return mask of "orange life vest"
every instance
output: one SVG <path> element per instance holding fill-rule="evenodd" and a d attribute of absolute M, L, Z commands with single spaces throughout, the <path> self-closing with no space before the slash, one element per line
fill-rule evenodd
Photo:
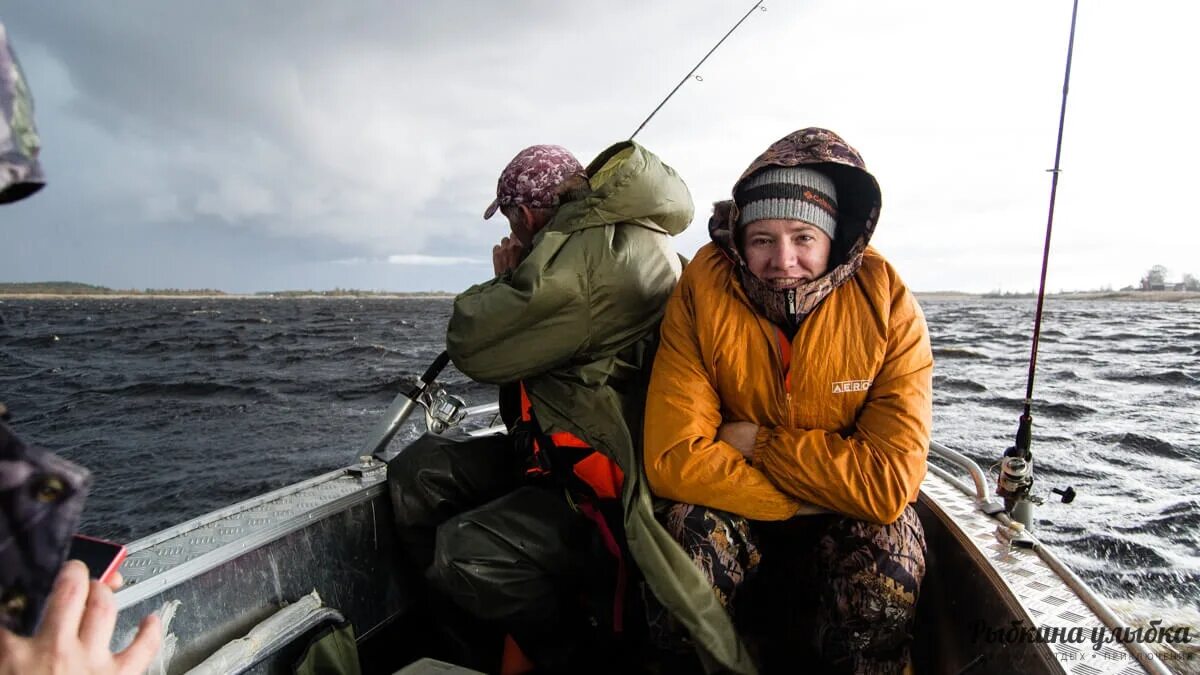
<path fill-rule="evenodd" d="M 571 472 L 599 498 L 614 499 L 620 496 L 624 477 L 621 468 L 605 455 L 592 449 L 586 442 L 570 432 L 562 431 L 546 434 L 541 431 L 532 410 L 532 406 L 523 382 L 519 384 L 521 420 L 532 425 L 534 430 L 532 448 L 534 464 L 526 473 L 532 475 L 550 474 L 550 467 L 559 465 L 548 457 L 548 453 L 561 453 L 566 449 L 572 449 L 579 459 L 571 462 Z M 544 440 L 553 447 L 547 448 L 538 440 Z"/>
<path fill-rule="evenodd" d="M 596 525 L 605 547 L 618 564 L 613 602 L 613 631 L 619 634 L 623 632 L 624 601 L 628 576 L 624 554 L 604 514 L 590 498 L 612 500 L 620 498 L 624 475 L 620 467 L 604 454 L 593 449 L 579 437 L 564 431 L 545 434 L 536 420 L 524 383 L 519 383 L 521 422 L 531 428 L 533 462 L 525 474 L 533 476 L 548 476 L 562 481 L 575 488 L 586 488 L 583 498 L 574 505 L 581 514 Z M 571 465 L 571 476 L 553 475 L 552 469 L 562 470 L 568 461 Z"/>

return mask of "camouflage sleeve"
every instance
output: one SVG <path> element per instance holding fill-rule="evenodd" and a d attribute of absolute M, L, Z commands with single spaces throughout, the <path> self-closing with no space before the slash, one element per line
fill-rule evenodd
<path fill-rule="evenodd" d="M 5 600 L 0 606 L 0 626 L 21 633 L 29 633 L 36 625 L 57 573 L 66 557 L 71 536 L 76 532 L 90 481 L 90 472 L 43 449 L 24 444 L 0 421 L 0 596 Z"/>
<path fill-rule="evenodd" d="M 9 43 L 5 27 L 0 23 L 0 204 L 16 201 L 34 193 L 44 185 L 44 178 L 38 159 L 40 144 L 33 116 L 34 110 L 33 100 L 16 56 Z"/>

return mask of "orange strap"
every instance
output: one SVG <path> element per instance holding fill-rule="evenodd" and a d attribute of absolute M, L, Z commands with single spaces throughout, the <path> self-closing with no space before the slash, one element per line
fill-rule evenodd
<path fill-rule="evenodd" d="M 573 473 L 592 488 L 598 498 L 614 499 L 620 496 L 623 483 L 623 473 L 618 465 L 600 452 L 593 452 L 573 465 Z"/>
<path fill-rule="evenodd" d="M 620 495 L 623 482 L 623 472 L 619 466 L 602 453 L 593 452 L 573 465 L 573 473 L 586 484 L 601 498 L 615 498 Z M 549 440 L 557 447 L 590 448 L 589 444 L 570 432 L 560 431 L 548 435 Z M 521 419 L 526 422 L 533 422 L 532 405 L 522 380 L 519 384 Z M 542 452 L 535 436 L 533 443 L 535 453 Z"/>
<path fill-rule="evenodd" d="M 523 652 L 512 636 L 508 633 L 505 637 L 501 659 L 500 675 L 522 675 L 535 671 L 535 666 Z"/>

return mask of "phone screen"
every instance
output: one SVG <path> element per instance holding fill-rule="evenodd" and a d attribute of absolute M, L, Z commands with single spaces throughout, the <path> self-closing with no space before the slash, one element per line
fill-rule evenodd
<path fill-rule="evenodd" d="M 81 560 L 88 567 L 90 577 L 105 582 L 109 581 L 118 569 L 126 554 L 126 548 L 122 545 L 107 541 L 82 535 L 75 535 L 72 539 L 67 559 Z"/>

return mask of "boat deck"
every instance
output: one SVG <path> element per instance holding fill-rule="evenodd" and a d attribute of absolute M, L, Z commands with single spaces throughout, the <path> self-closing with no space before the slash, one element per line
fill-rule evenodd
<path fill-rule="evenodd" d="M 993 654 L 1010 646 L 1026 649 L 1040 637 L 1045 644 L 1033 650 L 1043 653 L 1048 648 L 1061 671 L 1070 675 L 1128 675 L 1167 672 L 1142 645 L 1126 646 L 1108 639 L 1096 648 L 1096 640 L 1112 636 L 1099 615 L 1082 599 L 1072 583 L 1090 593 L 1065 567 L 1055 568 L 1056 560 L 1033 539 L 1033 548 L 1015 546 L 1003 536 L 1008 531 L 1000 519 L 983 513 L 961 483 L 933 465 L 922 486 L 922 508 L 937 517 L 945 533 L 975 561 L 972 566 L 939 569 L 932 565 L 929 574 L 939 574 L 942 595 L 955 596 L 956 574 L 985 574 L 993 587 L 1006 588 L 1020 608 L 1004 616 L 1024 616 L 1018 621 L 956 629 L 955 635 L 969 643 L 956 650 L 968 655 Z M 185 587 L 205 575 L 219 575 L 224 564 L 286 538 L 302 541 L 313 526 L 333 528 L 327 538 L 352 525 L 363 545 L 379 550 L 382 538 L 392 531 L 385 493 L 386 471 L 381 463 L 373 462 L 325 474 L 197 518 L 131 544 L 129 555 L 121 570 L 128 584 L 116 596 L 122 610 L 145 602 L 147 607 L 161 606 L 175 595 L 184 595 Z M 294 601 L 292 590 L 302 594 L 310 588 L 292 589 L 286 577 L 282 586 L 277 568 L 270 601 L 277 604 Z M 219 587 L 214 580 L 197 584 L 208 594 L 217 593 L 229 583 L 227 579 Z M 334 516 L 352 509 L 360 515 L 342 525 Z M 321 593 L 337 604 L 332 578 Z M 980 672 L 987 672 L 986 662 L 980 662 Z M 971 602 L 971 598 L 955 598 L 955 602 Z"/>

